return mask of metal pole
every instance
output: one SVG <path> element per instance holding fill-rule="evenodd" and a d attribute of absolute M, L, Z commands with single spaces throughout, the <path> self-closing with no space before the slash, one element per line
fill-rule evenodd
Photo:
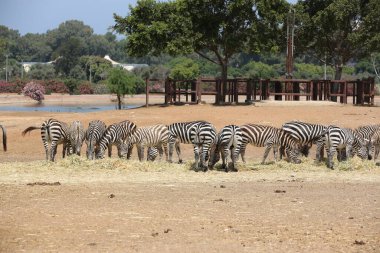
<path fill-rule="evenodd" d="M 327 58 L 325 53 L 325 57 L 324 70 L 324 80 L 327 80 L 327 63 L 326 65 Z"/>
<path fill-rule="evenodd" d="M 23 61 L 21 61 L 21 79 L 23 79 L 23 67 L 24 69 L 23 65 Z"/>

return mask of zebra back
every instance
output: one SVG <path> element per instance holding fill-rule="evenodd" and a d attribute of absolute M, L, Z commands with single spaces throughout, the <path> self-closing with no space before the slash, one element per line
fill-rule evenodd
<path fill-rule="evenodd" d="M 263 147 L 269 144 L 275 144 L 280 145 L 280 129 L 270 126 L 261 125 L 253 124 L 246 124 L 241 126 L 240 126 L 242 133 L 242 141 L 245 145 L 249 143 L 259 147 Z"/>
<path fill-rule="evenodd" d="M 85 133 L 83 125 L 80 121 L 75 121 L 71 123 L 68 129 L 68 135 L 70 140 L 72 151 L 70 152 L 76 153 L 74 154 L 80 155 L 81 148 L 84 140 L 85 138 Z"/>
<path fill-rule="evenodd" d="M 141 144 L 145 146 L 149 146 L 150 147 L 158 145 L 163 145 L 161 144 L 167 145 L 168 139 L 169 134 L 168 127 L 165 125 L 158 124 L 153 126 L 141 127 L 137 128 L 136 132 L 132 135 L 129 141 L 130 144 Z"/>
<path fill-rule="evenodd" d="M 323 137 L 326 132 L 327 128 L 327 126 L 316 124 L 307 123 L 299 121 L 293 121 L 283 124 L 282 129 L 290 134 L 294 138 L 300 142 L 300 144 L 307 144 L 313 141 L 315 141 L 321 137 Z"/>
<path fill-rule="evenodd" d="M 6 151 L 7 151 L 7 137 L 6 130 L 4 126 L 0 125 L 0 127 L 2 130 L 3 138 L 2 136 L 3 150 Z"/>
<path fill-rule="evenodd" d="M 86 154 L 88 159 L 93 159 L 96 146 L 99 146 L 99 142 L 104 133 L 106 129 L 106 124 L 102 121 L 98 120 L 94 120 L 89 122 L 89 125 L 85 135 L 85 138 L 87 147 Z"/>
<path fill-rule="evenodd" d="M 126 120 L 121 122 L 108 126 L 100 140 L 99 145 L 100 147 L 98 156 L 99 158 L 104 156 L 104 152 L 107 148 L 109 145 L 114 144 L 118 145 L 119 148 L 124 141 L 128 138 L 129 138 L 135 133 L 137 128 L 136 124 L 128 120 Z"/>
<path fill-rule="evenodd" d="M 190 133 L 190 129 L 195 125 L 199 124 L 206 121 L 193 121 L 189 122 L 182 122 L 170 124 L 168 127 L 169 133 L 169 143 L 175 143 L 177 139 L 181 143 L 187 144 L 191 144 L 192 142 Z"/>

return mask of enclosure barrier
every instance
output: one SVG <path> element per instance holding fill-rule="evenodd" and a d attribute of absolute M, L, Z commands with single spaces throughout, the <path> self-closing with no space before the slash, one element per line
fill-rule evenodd
<path fill-rule="evenodd" d="M 146 79 L 146 106 L 149 106 L 149 94 L 160 94 L 165 95 L 164 104 L 197 104 L 201 102 L 203 95 L 214 96 L 215 98 L 214 103 L 218 105 L 227 104 L 252 103 L 253 101 L 268 100 L 272 99 L 276 100 L 299 101 L 301 97 L 305 97 L 305 101 L 338 101 L 347 105 L 349 97 L 352 97 L 352 103 L 356 105 L 374 105 L 375 89 L 374 77 L 360 80 L 318 80 L 296 79 L 249 79 L 243 78 L 227 79 L 225 83 L 221 79 L 213 78 L 199 78 L 196 80 Z M 245 102 L 239 102 L 239 96 L 245 96 Z"/>

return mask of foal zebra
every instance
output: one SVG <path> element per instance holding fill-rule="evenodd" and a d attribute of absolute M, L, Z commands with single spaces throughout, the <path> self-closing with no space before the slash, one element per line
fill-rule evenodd
<path fill-rule="evenodd" d="M 155 147 L 159 152 L 161 159 L 163 154 L 162 145 L 164 148 L 165 155 L 167 161 L 168 155 L 167 146 L 169 133 L 167 125 L 158 125 L 151 126 L 145 127 L 139 127 L 129 139 L 126 143 L 122 145 L 121 152 L 121 156 L 124 156 L 126 152 L 126 148 L 132 146 L 136 143 L 138 154 L 139 161 L 143 161 L 144 157 L 144 147 Z"/>
<path fill-rule="evenodd" d="M 327 129 L 327 126 L 316 124 L 307 123 L 299 121 L 292 121 L 285 123 L 282 127 L 282 129 L 290 134 L 294 138 L 302 145 L 302 153 L 306 156 L 308 156 L 309 150 L 313 143 L 317 143 L 316 158 L 319 162 L 323 155 L 324 135 Z M 281 148 L 281 156 L 283 153 L 283 148 Z"/>
<path fill-rule="evenodd" d="M 3 142 L 2 140 L 3 146 L 3 150 L 6 151 L 7 151 L 7 139 L 6 130 L 4 126 L 0 125 L 1 130 L 2 128 L 3 138 L 2 137 Z"/>
<path fill-rule="evenodd" d="M 41 131 L 41 136 L 45 150 L 46 154 L 46 160 L 54 161 L 55 156 L 57 151 L 57 147 L 59 144 L 63 144 L 63 150 L 62 155 L 64 159 L 66 152 L 68 152 L 70 148 L 70 141 L 68 138 L 68 127 L 66 123 L 56 120 L 51 118 L 43 122 L 41 127 L 37 127 L 33 126 L 27 128 L 22 132 L 22 136 L 25 136 L 25 134 L 33 130 L 40 129 Z M 50 148 L 48 147 L 50 142 Z"/>
<path fill-rule="evenodd" d="M 118 122 L 120 123 L 111 124 L 105 131 L 99 142 L 99 150 L 96 154 L 96 158 L 104 158 L 104 153 L 107 148 L 109 149 L 109 155 L 111 154 L 112 146 L 110 145 L 116 145 L 118 150 L 118 156 L 121 157 L 121 145 L 129 138 L 134 134 L 137 128 L 137 126 L 132 122 L 128 120 L 124 120 L 126 121 Z"/>
<path fill-rule="evenodd" d="M 365 159 L 368 155 L 368 151 L 366 147 L 366 144 L 362 138 L 356 133 L 358 132 L 351 130 L 353 129 L 342 128 L 335 126 L 329 126 L 326 131 L 325 138 L 325 145 L 328 156 L 328 162 L 327 167 L 333 169 L 333 158 L 338 149 L 339 151 L 338 156 L 338 160 L 341 161 L 342 159 L 342 150 L 345 148 L 347 158 L 353 157 L 352 156 L 355 151 L 360 158 Z"/>
<path fill-rule="evenodd" d="M 94 159 L 94 155 L 99 149 L 99 144 L 100 140 L 104 133 L 106 129 L 106 124 L 102 121 L 98 120 L 94 120 L 89 122 L 89 125 L 85 135 L 85 139 L 87 147 L 86 152 L 87 159 L 92 160 Z M 110 151 L 113 149 L 109 148 L 108 151 L 109 151 L 108 155 L 111 156 Z"/>
<path fill-rule="evenodd" d="M 85 136 L 85 132 L 82 123 L 79 121 L 75 121 L 71 123 L 68 130 L 68 135 L 70 142 L 71 147 L 70 154 L 75 154 L 79 156 L 80 156 L 81 150 Z"/>
<path fill-rule="evenodd" d="M 242 143 L 240 152 L 243 162 L 245 162 L 245 152 L 247 144 L 250 143 L 256 146 L 261 147 L 266 147 L 263 158 L 261 163 L 264 164 L 267 157 L 271 148 L 273 148 L 274 157 L 277 162 L 277 156 L 278 150 L 282 143 L 284 145 L 288 155 L 291 160 L 296 163 L 300 162 L 298 158 L 297 159 L 298 153 L 297 142 L 289 135 L 284 131 L 278 128 L 268 126 L 252 124 L 241 125 L 240 127 L 242 131 Z"/>
<path fill-rule="evenodd" d="M 229 125 L 222 128 L 218 134 L 216 143 L 211 147 L 209 163 L 208 162 L 209 169 L 212 169 L 214 165 L 218 162 L 220 158 L 220 153 L 222 156 L 222 168 L 228 173 L 228 159 L 231 155 L 232 163 L 232 170 L 237 172 L 236 166 L 236 162 L 238 158 L 240 152 L 240 148 L 242 141 L 242 132 L 239 126 L 233 125 Z"/>

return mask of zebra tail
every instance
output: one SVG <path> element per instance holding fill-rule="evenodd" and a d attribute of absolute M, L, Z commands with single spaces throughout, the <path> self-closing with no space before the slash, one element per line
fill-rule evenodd
<path fill-rule="evenodd" d="M 25 136 L 26 134 L 27 133 L 34 130 L 39 129 L 41 129 L 41 127 L 38 127 L 32 126 L 27 128 L 22 132 L 22 136 Z"/>
<path fill-rule="evenodd" d="M 7 151 L 7 137 L 5 128 L 1 125 L 0 126 L 1 127 L 3 134 L 3 150 L 6 151 Z"/>

